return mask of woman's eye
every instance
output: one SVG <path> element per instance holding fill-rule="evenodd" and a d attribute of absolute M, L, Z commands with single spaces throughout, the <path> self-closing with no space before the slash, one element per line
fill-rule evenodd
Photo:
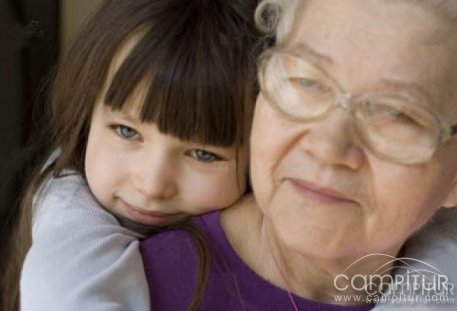
<path fill-rule="evenodd" d="M 189 154 L 190 156 L 198 161 L 205 163 L 210 163 L 223 160 L 223 158 L 211 152 L 200 149 L 193 149 L 195 150 L 191 150 Z"/>
<path fill-rule="evenodd" d="M 369 112 L 371 116 L 389 117 L 391 119 L 401 122 L 416 123 L 416 121 L 407 113 L 403 111 L 389 105 L 381 103 L 370 103 L 369 108 Z"/>
<path fill-rule="evenodd" d="M 303 91 L 321 92 L 325 92 L 329 90 L 329 88 L 324 84 L 320 81 L 312 78 L 298 77 L 296 78 L 290 78 L 291 82 L 297 85 Z"/>
<path fill-rule="evenodd" d="M 314 88 L 319 85 L 318 84 L 317 82 L 311 79 L 303 78 L 299 78 L 301 79 L 298 79 L 299 84 L 303 87 L 308 88 Z"/>
<path fill-rule="evenodd" d="M 127 126 L 123 125 L 113 125 L 115 132 L 116 130 L 117 135 L 124 139 L 129 140 L 133 140 L 138 138 L 138 132 L 135 130 Z"/>

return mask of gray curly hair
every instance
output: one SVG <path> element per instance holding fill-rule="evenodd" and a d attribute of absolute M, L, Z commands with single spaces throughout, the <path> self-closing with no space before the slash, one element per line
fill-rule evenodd
<path fill-rule="evenodd" d="M 276 38 L 276 40 L 281 41 L 287 34 L 291 28 L 295 18 L 294 13 L 298 5 L 310 0 L 261 0 L 257 8 L 255 14 L 255 20 L 258 28 L 267 35 Z M 444 20 L 453 23 L 457 25 L 457 0 L 374 0 L 376 1 L 380 1 L 396 3 L 409 2 L 420 6 L 435 13 L 439 17 Z"/>
<path fill-rule="evenodd" d="M 258 29 L 268 35 L 279 39 L 285 37 L 292 25 L 294 18 L 293 13 L 301 0 L 264 0 L 259 3 L 255 13 L 255 19 Z"/>

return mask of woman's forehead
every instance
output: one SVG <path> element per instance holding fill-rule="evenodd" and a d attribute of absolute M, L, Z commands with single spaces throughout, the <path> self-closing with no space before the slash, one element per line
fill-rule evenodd
<path fill-rule="evenodd" d="M 348 0 L 342 1 L 326 0 L 304 2 L 298 9 L 295 20 L 289 33 L 281 44 L 294 44 L 304 38 L 320 37 L 322 41 L 336 42 L 342 46 L 346 43 L 354 48 L 379 44 L 390 44 L 387 48 L 392 49 L 398 48 L 403 46 L 407 46 L 411 44 L 427 46 L 440 45 L 450 40 L 457 41 L 456 26 L 447 22 L 436 14 L 422 6 L 418 6 L 409 1 L 396 2 L 377 0 L 370 1 L 362 0 Z M 335 41 L 340 38 L 340 42 Z"/>
<path fill-rule="evenodd" d="M 457 51 L 457 36 L 448 22 L 440 21 L 436 15 L 423 8 L 407 2 L 396 3 L 382 1 L 350 0 L 344 1 L 322 0 L 320 1 L 311 1 L 305 6 L 299 7 L 296 16 L 302 17 L 294 22 L 294 26 L 284 42 L 287 49 L 295 49 L 301 46 L 306 46 L 322 59 L 326 68 L 352 92 L 376 89 L 382 81 L 396 81 L 421 87 L 437 102 L 442 103 L 446 101 L 441 96 L 455 92 L 449 89 L 457 89 L 457 60 L 454 56 Z M 437 107 L 441 112 L 446 107 Z"/>

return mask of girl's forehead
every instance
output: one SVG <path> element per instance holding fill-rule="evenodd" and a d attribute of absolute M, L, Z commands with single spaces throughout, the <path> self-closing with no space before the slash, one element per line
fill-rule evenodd
<path fill-rule="evenodd" d="M 108 87 L 111 83 L 115 75 L 120 68 L 136 46 L 144 35 L 147 29 L 145 28 L 141 28 L 132 34 L 122 43 L 120 45 L 117 50 L 116 50 L 112 59 L 109 66 L 106 78 L 106 84 Z"/>
<path fill-rule="evenodd" d="M 96 108 L 103 117 L 108 119 L 121 117 L 121 118 L 133 123 L 142 122 L 140 117 L 140 113 L 139 109 L 141 109 L 140 105 L 133 103 L 129 103 L 125 105 L 119 109 L 114 109 L 108 105 L 104 103 L 100 103 Z"/>
<path fill-rule="evenodd" d="M 104 84 L 103 89 L 100 95 L 100 100 L 110 110 L 106 102 L 106 97 L 109 90 L 117 73 L 136 46 L 144 35 L 147 29 L 146 28 L 142 28 L 136 31 L 123 42 L 116 51 L 109 65 Z M 139 118 L 143 104 L 146 99 L 149 84 L 143 78 L 134 89 L 121 109 L 123 111 L 127 112 L 131 115 Z"/>
<path fill-rule="evenodd" d="M 146 100 L 148 90 L 148 86 L 147 82 L 143 81 L 138 84 L 138 85 L 131 94 L 126 101 L 124 105 L 119 109 L 113 109 L 106 101 L 106 97 L 103 97 L 103 99 L 100 103 L 105 113 L 114 113 L 121 114 L 125 116 L 129 116 L 129 118 L 137 120 L 141 120 L 141 113 Z"/>

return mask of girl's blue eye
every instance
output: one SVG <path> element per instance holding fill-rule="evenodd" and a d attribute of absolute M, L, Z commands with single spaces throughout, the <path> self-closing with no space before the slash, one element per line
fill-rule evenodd
<path fill-rule="evenodd" d="M 222 157 L 219 156 L 211 152 L 205 150 L 199 149 L 194 149 L 190 151 L 189 155 L 198 161 L 205 163 L 210 163 L 223 160 Z"/>
<path fill-rule="evenodd" d="M 137 138 L 138 136 L 138 132 L 135 130 L 127 126 L 123 125 L 115 125 L 114 128 L 118 136 L 119 136 L 124 139 L 129 140 L 133 140 Z"/>

